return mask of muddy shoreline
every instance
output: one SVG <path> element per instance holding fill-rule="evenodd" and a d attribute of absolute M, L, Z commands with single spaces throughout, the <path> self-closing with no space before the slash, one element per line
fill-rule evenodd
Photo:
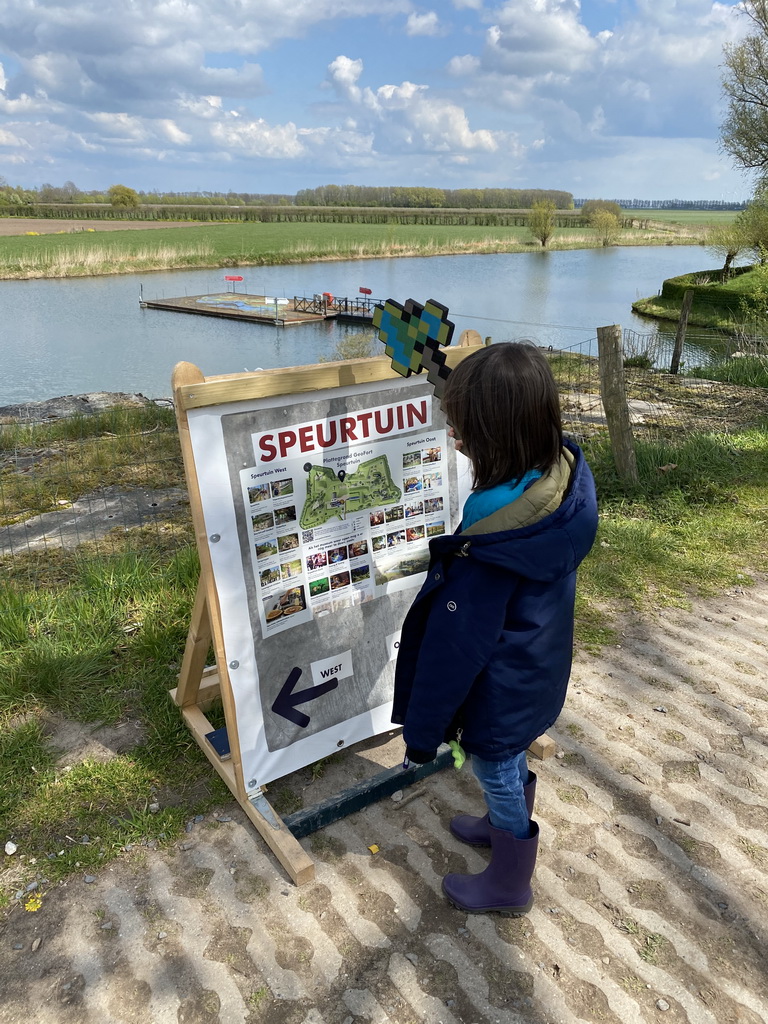
<path fill-rule="evenodd" d="M 173 403 L 170 397 L 149 398 L 140 393 L 107 392 L 102 391 L 56 397 L 44 400 L 0 406 L 0 426 L 16 424 L 30 425 L 46 423 L 75 416 L 91 416 L 117 406 L 127 406 L 136 408 L 154 405 L 165 407 L 172 407 Z"/>

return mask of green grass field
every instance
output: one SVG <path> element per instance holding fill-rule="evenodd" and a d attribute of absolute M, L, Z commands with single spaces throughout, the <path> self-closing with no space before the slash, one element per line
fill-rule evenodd
<path fill-rule="evenodd" d="M 102 253 L 105 261 L 119 254 L 136 257 L 150 249 L 160 253 L 164 250 L 187 251 L 196 246 L 204 248 L 214 265 L 263 264 L 392 252 L 441 249 L 447 246 L 469 248 L 531 241 L 525 228 L 498 228 L 438 226 L 301 223 L 266 224 L 250 222 L 233 224 L 204 223 L 182 228 L 157 228 L 140 230 L 0 237 L 0 270 L 36 257 L 44 264 L 65 253 L 74 259 L 79 252 Z"/>
<path fill-rule="evenodd" d="M 163 228 L 10 236 L 0 237 L 0 278 L 69 277 L 191 267 L 228 267 L 283 264 L 324 260 L 528 251 L 540 248 L 526 227 L 496 227 L 382 224 L 270 223 L 253 222 L 230 224 L 205 223 L 182 228 Z M 669 224 L 649 225 L 623 230 L 617 241 L 620 245 L 677 244 L 700 244 L 704 228 L 699 225 Z M 550 249 L 590 248 L 602 244 L 591 228 L 558 228 L 549 244 Z"/>
<path fill-rule="evenodd" d="M 732 332 L 741 332 L 764 336 L 767 329 L 764 312 L 768 290 L 768 279 L 765 268 L 757 265 L 746 272 L 733 276 L 726 282 L 720 282 L 717 275 L 692 273 L 673 280 L 694 289 L 694 298 L 688 321 L 691 325 Z M 632 305 L 633 311 L 642 315 L 677 322 L 680 316 L 682 301 L 681 296 L 657 295 L 635 301 Z M 708 297 L 707 293 L 710 288 L 717 290 Z"/>
<path fill-rule="evenodd" d="M 646 220 L 662 223 L 677 224 L 687 226 L 704 226 L 713 227 L 733 223 L 739 211 L 652 210 L 642 209 L 629 209 L 625 211 L 626 215 L 637 219 Z"/>

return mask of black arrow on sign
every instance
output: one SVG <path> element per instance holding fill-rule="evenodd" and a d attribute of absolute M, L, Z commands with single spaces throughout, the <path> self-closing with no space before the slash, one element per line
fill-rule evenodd
<path fill-rule="evenodd" d="M 297 709 L 297 705 L 313 700 L 338 687 L 338 678 L 333 678 L 304 690 L 293 692 L 302 674 L 302 669 L 294 667 L 282 687 L 271 708 L 274 713 L 283 717 L 302 728 L 306 728 L 310 722 L 310 717 Z"/>

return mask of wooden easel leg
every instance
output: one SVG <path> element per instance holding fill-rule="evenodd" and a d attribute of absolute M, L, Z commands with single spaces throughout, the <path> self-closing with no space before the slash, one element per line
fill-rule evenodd
<path fill-rule="evenodd" d="M 205 737 L 212 728 L 203 711 L 197 706 L 182 707 L 182 715 L 192 735 L 249 819 L 295 884 L 300 885 L 312 880 L 315 872 L 314 863 L 282 820 L 269 804 L 261 792 L 251 800 L 239 790 L 235 766 L 231 760 L 222 760 Z"/>
<path fill-rule="evenodd" d="M 304 884 L 313 880 L 315 876 L 315 867 L 314 863 L 284 822 L 271 806 L 262 792 L 252 799 L 240 803 L 261 836 L 297 886 Z"/>
<path fill-rule="evenodd" d="M 202 577 L 199 581 L 179 677 L 179 686 L 171 692 L 171 697 L 181 709 L 183 717 L 194 738 L 261 836 L 296 885 L 300 885 L 312 880 L 315 872 L 314 863 L 269 804 L 262 793 L 252 799 L 248 798 L 243 787 L 238 784 L 239 767 L 232 760 L 222 760 L 205 737 L 213 729 L 202 707 L 220 694 L 218 667 L 205 668 L 212 641 L 212 628 L 205 581 Z M 228 729 L 234 727 L 224 702 Z"/>
<path fill-rule="evenodd" d="M 212 640 L 212 636 L 206 589 L 202 577 L 198 583 L 194 605 L 179 677 L 179 686 L 175 692 L 174 701 L 182 708 L 193 706 L 199 703 L 199 690 Z"/>

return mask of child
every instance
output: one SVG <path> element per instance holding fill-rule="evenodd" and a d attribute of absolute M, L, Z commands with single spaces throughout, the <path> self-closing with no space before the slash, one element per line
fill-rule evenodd
<path fill-rule="evenodd" d="M 490 346 L 464 359 L 449 375 L 442 404 L 456 445 L 470 460 L 474 482 L 458 532 L 431 540 L 428 576 L 405 619 L 396 666 L 393 722 L 403 725 L 407 759 L 421 764 L 434 759 L 440 742 L 457 739 L 470 755 L 489 811 L 482 819 L 461 814 L 450 822 L 453 835 L 472 846 L 491 845 L 491 863 L 480 875 L 447 875 L 442 888 L 453 905 L 468 912 L 525 913 L 532 905 L 531 881 L 537 853 L 538 825 L 531 819 L 535 778 L 528 770 L 524 751 L 555 722 L 563 706 L 571 668 L 576 569 L 593 544 L 597 527 L 597 508 L 593 478 L 579 447 L 563 439 L 557 386 L 545 356 L 531 344 L 505 343 Z"/>

